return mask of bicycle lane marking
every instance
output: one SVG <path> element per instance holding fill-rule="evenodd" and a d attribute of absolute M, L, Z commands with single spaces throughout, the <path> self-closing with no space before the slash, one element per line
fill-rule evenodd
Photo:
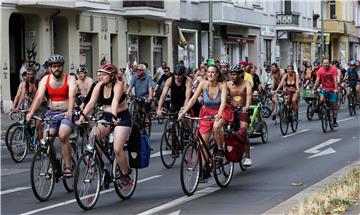
<path fill-rule="evenodd" d="M 177 199 L 176 199 L 164 204 L 153 208 L 138 214 L 136 215 L 151 215 L 157 213 L 166 209 L 168 209 L 184 203 L 209 194 L 219 190 L 221 189 L 218 187 L 208 187 L 204 189 L 194 193 L 192 196 L 183 196 Z"/>
<path fill-rule="evenodd" d="M 339 122 L 337 123 L 342 122 L 354 119 L 354 117 L 349 117 L 351 118 L 347 118 L 340 120 L 336 121 Z"/>
<path fill-rule="evenodd" d="M 292 136 L 302 133 L 309 131 L 311 129 L 305 129 L 303 130 L 302 130 L 298 132 L 283 136 L 282 137 L 282 138 L 286 138 Z"/>
<path fill-rule="evenodd" d="M 15 188 L 2 191 L 0 191 L 0 195 L 2 195 L 6 194 L 20 191 L 29 189 L 32 187 L 19 187 Z"/>
<path fill-rule="evenodd" d="M 34 210 L 27 212 L 19 214 L 20 215 L 28 215 L 33 214 L 44 211 L 58 207 L 76 202 L 76 199 L 72 199 L 70 200 L 69 200 L 52 205 Z M 145 182 L 156 178 L 162 177 L 161 176 L 163 175 L 157 175 L 142 179 L 137 182 L 139 183 Z M 109 193 L 115 190 L 115 188 L 111 188 L 111 189 L 100 192 L 100 196 L 101 195 L 108 193 Z"/>

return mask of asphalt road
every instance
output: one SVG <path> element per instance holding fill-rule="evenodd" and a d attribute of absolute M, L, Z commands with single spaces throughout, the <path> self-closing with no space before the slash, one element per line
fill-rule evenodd
<path fill-rule="evenodd" d="M 94 209 L 84 212 L 77 204 L 73 193 L 67 193 L 61 183 L 55 184 L 55 189 L 49 201 L 40 203 L 33 195 L 30 185 L 30 162 L 33 154 L 29 154 L 22 164 L 14 164 L 2 140 L 1 144 L 1 214 L 137 214 L 261 214 L 352 162 L 359 159 L 360 151 L 360 116 L 350 117 L 346 106 L 342 106 L 338 117 L 339 127 L 333 131 L 323 134 L 321 127 L 321 123 L 316 117 L 312 122 L 307 121 L 305 113 L 306 107 L 303 102 L 300 107 L 300 120 L 298 130 L 294 135 L 291 131 L 286 137 L 281 135 L 279 126 L 268 120 L 269 136 L 269 143 L 261 144 L 261 138 L 251 139 L 253 166 L 243 173 L 236 164 L 233 178 L 228 188 L 219 188 L 212 177 L 206 184 L 200 184 L 197 191 L 192 197 L 188 197 L 182 192 L 179 173 L 179 159 L 172 169 L 166 169 L 162 164 L 158 153 L 163 127 L 159 125 L 154 125 L 152 140 L 153 154 L 149 168 L 139 170 L 139 182 L 132 198 L 126 201 L 120 200 L 111 187 L 102 194 Z M 2 139 L 5 133 L 4 129 L 9 122 L 8 120 L 3 120 L 2 127 Z"/>

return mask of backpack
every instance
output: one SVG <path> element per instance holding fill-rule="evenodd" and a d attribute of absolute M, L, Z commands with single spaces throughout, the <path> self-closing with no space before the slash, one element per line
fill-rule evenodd
<path fill-rule="evenodd" d="M 246 138 L 243 133 L 243 132 L 238 131 L 228 135 L 224 137 L 225 146 L 224 150 L 226 159 L 229 161 L 234 162 L 240 162 L 243 156 L 245 149 L 244 145 L 245 145 Z"/>
<path fill-rule="evenodd" d="M 150 144 L 150 139 L 148 135 L 146 134 L 145 130 L 141 130 L 136 126 L 134 125 L 131 131 L 128 143 L 128 148 L 129 164 L 131 168 L 135 168 L 139 169 L 148 167 L 149 165 L 151 151 Z"/>

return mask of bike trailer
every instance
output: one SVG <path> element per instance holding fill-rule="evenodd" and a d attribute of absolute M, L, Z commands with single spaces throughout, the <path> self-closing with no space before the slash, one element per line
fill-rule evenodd
<path fill-rule="evenodd" d="M 139 169 L 148 167 L 149 165 L 151 151 L 150 144 L 150 139 L 148 135 L 146 134 L 145 130 L 140 130 L 137 126 L 133 126 L 129 139 L 128 143 L 128 147 L 129 165 L 131 168 L 135 168 Z"/>

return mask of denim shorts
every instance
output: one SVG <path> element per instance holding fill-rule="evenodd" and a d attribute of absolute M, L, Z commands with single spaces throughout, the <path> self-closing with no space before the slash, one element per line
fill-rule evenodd
<path fill-rule="evenodd" d="M 71 129 L 73 129 L 74 125 L 74 123 L 69 119 L 67 119 L 63 116 L 59 117 L 56 117 L 56 119 L 49 122 L 49 127 L 52 128 L 58 129 L 59 128 L 62 123 Z M 61 113 L 65 113 L 67 111 L 57 111 L 49 110 L 45 113 L 45 117 L 53 116 Z"/>
<path fill-rule="evenodd" d="M 129 110 L 125 110 L 123 111 L 122 111 L 117 114 L 117 118 L 120 120 L 119 125 L 120 126 L 132 127 L 131 126 L 131 116 Z M 112 122 L 113 121 L 112 114 L 109 112 L 104 112 L 102 118 L 108 122 Z"/>

